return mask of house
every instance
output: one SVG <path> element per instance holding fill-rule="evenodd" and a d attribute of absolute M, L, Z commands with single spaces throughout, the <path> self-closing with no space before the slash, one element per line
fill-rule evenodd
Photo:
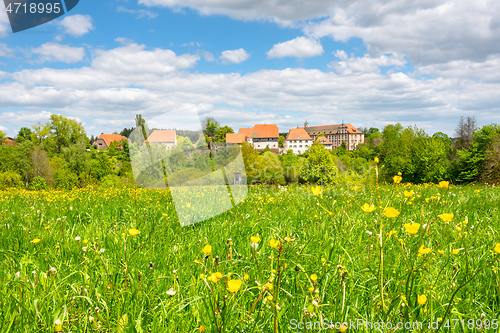
<path fill-rule="evenodd" d="M 302 154 L 308 150 L 313 143 L 312 139 L 309 134 L 305 131 L 303 127 L 300 127 L 291 129 L 290 130 L 285 140 L 284 145 L 284 150 L 285 152 L 290 149 L 297 155 Z"/>
<path fill-rule="evenodd" d="M 268 147 L 275 153 L 279 153 L 279 131 L 277 125 L 273 124 L 260 124 L 253 127 L 252 136 L 253 145 L 255 150 L 261 151 Z"/>
<path fill-rule="evenodd" d="M 146 142 L 153 143 L 157 143 L 161 145 L 165 145 L 167 149 L 171 149 L 175 147 L 177 145 L 176 130 L 153 130 L 153 131 L 145 141 Z"/>
<path fill-rule="evenodd" d="M 241 144 L 246 141 L 246 137 L 245 134 L 241 133 L 226 133 L 226 143 L 235 144 Z"/>
<path fill-rule="evenodd" d="M 325 136 L 321 135 L 316 138 L 316 142 L 322 143 L 324 147 L 328 150 L 332 150 L 332 144 Z"/>
<path fill-rule="evenodd" d="M 17 144 L 14 138 L 10 137 L 6 137 L 2 139 L 0 137 L 0 140 L 2 140 L 1 145 L 10 146 L 16 146 Z"/>
<path fill-rule="evenodd" d="M 320 133 L 324 134 L 327 139 L 331 142 L 333 148 L 337 148 L 341 146 L 344 141 L 347 150 L 351 150 L 355 149 L 358 145 L 364 142 L 364 133 L 356 128 L 352 125 L 348 123 L 344 123 L 335 125 L 318 126 L 310 127 L 306 121 L 304 125 L 304 129 L 310 136 L 314 141 Z"/>
<path fill-rule="evenodd" d="M 93 145 L 97 147 L 97 149 L 107 149 L 110 145 L 112 142 L 117 141 L 119 142 L 123 140 L 123 139 L 128 140 L 125 136 L 120 135 L 116 134 L 101 134 L 96 140 L 93 144 Z"/>

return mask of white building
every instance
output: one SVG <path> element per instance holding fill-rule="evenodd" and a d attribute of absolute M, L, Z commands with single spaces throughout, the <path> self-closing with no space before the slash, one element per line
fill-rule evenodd
<path fill-rule="evenodd" d="M 290 149 L 297 155 L 302 154 L 308 150 L 313 143 L 312 139 L 302 126 L 298 128 L 290 129 L 290 130 L 284 143 L 284 150 L 285 152 Z"/>

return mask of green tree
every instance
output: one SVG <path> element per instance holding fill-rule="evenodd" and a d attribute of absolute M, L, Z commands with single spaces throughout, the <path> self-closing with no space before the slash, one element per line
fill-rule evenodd
<path fill-rule="evenodd" d="M 17 135 L 16 141 L 20 143 L 27 141 L 32 139 L 33 132 L 29 128 L 25 127 L 22 127 L 19 131 Z"/>
<path fill-rule="evenodd" d="M 43 126 L 39 123 L 33 127 L 34 131 L 34 135 L 33 135 L 37 142 L 42 143 L 43 141 L 43 146 L 46 150 L 57 153 L 60 153 L 62 148 L 76 143 L 79 138 L 83 138 L 88 142 L 83 125 L 79 122 L 77 120 L 68 118 L 62 115 L 52 114 L 50 117 L 48 122 Z"/>
<path fill-rule="evenodd" d="M 217 142 L 226 142 L 226 134 L 229 133 L 234 133 L 234 130 L 230 127 L 228 126 L 218 127 L 216 134 L 216 138 L 215 138 Z"/>
<path fill-rule="evenodd" d="M 310 148 L 308 157 L 301 168 L 299 173 L 302 180 L 309 183 L 331 184 L 335 182 L 338 173 L 338 169 L 335 165 L 332 154 L 327 150 L 324 147 L 321 143 L 315 142 Z"/>
<path fill-rule="evenodd" d="M 284 147 L 284 145 L 285 137 L 281 135 L 279 137 L 279 147 Z"/>
<path fill-rule="evenodd" d="M 278 158 L 273 152 L 267 151 L 262 155 L 261 160 L 261 182 L 269 184 L 285 184 L 285 180 L 283 174 L 283 169 L 281 164 Z"/>

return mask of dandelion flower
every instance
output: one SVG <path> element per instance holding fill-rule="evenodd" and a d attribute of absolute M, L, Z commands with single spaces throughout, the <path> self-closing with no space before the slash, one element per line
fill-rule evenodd
<path fill-rule="evenodd" d="M 417 299 L 418 303 L 418 304 L 423 305 L 426 303 L 427 299 L 426 295 L 424 294 L 420 295 L 419 295 Z"/>
<path fill-rule="evenodd" d="M 129 229 L 128 231 L 131 236 L 135 236 L 141 233 L 140 232 L 140 231 L 134 228 Z"/>
<path fill-rule="evenodd" d="M 31 242 L 35 244 L 40 242 L 42 240 L 38 238 L 34 238 Z"/>
<path fill-rule="evenodd" d="M 314 282 L 316 282 L 318 278 L 319 277 L 315 274 L 312 274 L 310 277 L 310 279 Z"/>
<path fill-rule="evenodd" d="M 418 223 L 407 223 L 403 225 L 405 226 L 404 227 L 409 234 L 416 234 L 418 231 L 420 227 L 420 224 Z"/>
<path fill-rule="evenodd" d="M 388 207 L 386 208 L 385 208 L 383 213 L 386 217 L 391 218 L 397 217 L 400 213 L 398 210 L 392 207 Z"/>
<path fill-rule="evenodd" d="M 227 284 L 228 290 L 233 293 L 238 291 L 240 288 L 242 284 L 242 281 L 238 279 L 233 279 L 235 280 L 229 280 Z"/>
<path fill-rule="evenodd" d="M 285 241 L 288 242 L 292 242 L 292 238 L 288 236 L 288 237 L 285 238 Z"/>
<path fill-rule="evenodd" d="M 441 255 L 445 254 L 444 253 L 444 251 L 442 250 L 438 250 L 438 253 Z"/>
<path fill-rule="evenodd" d="M 312 186 L 311 188 L 311 192 L 316 196 L 321 194 L 322 192 L 321 186 Z"/>
<path fill-rule="evenodd" d="M 277 248 L 278 247 L 280 243 L 279 240 L 271 239 L 269 242 L 271 247 L 273 248 Z"/>
<path fill-rule="evenodd" d="M 438 185 L 438 187 L 442 188 L 443 189 L 447 189 L 449 186 L 449 181 L 440 181 Z"/>
<path fill-rule="evenodd" d="M 393 180 L 395 184 L 399 184 L 402 180 L 402 177 L 399 175 L 397 175 L 393 177 Z"/>
<path fill-rule="evenodd" d="M 60 319 L 56 319 L 55 323 L 54 321 L 54 325 L 55 327 L 54 328 L 55 332 L 62 332 L 63 328 L 62 327 L 62 323 Z"/>
<path fill-rule="evenodd" d="M 495 248 L 494 246 L 494 251 L 500 254 L 500 243 L 496 243 Z"/>
<path fill-rule="evenodd" d="M 430 253 L 433 251 L 429 248 L 425 248 L 424 245 L 421 245 L 418 251 L 419 255 L 419 256 Z"/>
<path fill-rule="evenodd" d="M 454 215 L 455 214 L 448 214 L 444 213 L 446 214 L 442 214 L 438 216 L 445 222 L 449 222 L 453 219 Z"/>
<path fill-rule="evenodd" d="M 207 245 L 204 246 L 203 250 L 202 250 L 205 255 L 210 255 L 212 252 L 212 246 L 207 244 Z"/>
<path fill-rule="evenodd" d="M 360 208 L 365 212 L 373 212 L 375 210 L 375 206 L 372 204 L 373 205 L 369 205 L 366 203 Z"/>

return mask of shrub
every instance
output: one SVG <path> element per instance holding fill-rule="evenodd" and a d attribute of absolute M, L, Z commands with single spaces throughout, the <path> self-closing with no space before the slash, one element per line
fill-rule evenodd
<path fill-rule="evenodd" d="M 35 191 L 46 190 L 47 188 L 47 183 L 45 179 L 39 176 L 36 176 L 29 184 L 28 189 L 31 191 Z"/>
<path fill-rule="evenodd" d="M 5 171 L 7 172 L 0 173 L 0 190 L 3 190 L 9 188 L 21 188 L 23 185 L 20 175 L 12 171 Z"/>

